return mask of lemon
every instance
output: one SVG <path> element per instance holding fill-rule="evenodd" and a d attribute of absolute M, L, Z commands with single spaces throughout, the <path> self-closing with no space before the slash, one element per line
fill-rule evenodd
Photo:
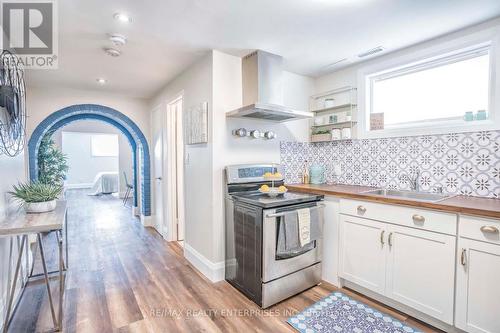
<path fill-rule="evenodd" d="M 262 192 L 269 192 L 269 186 L 264 184 L 264 185 L 261 186 L 260 189 Z"/>
<path fill-rule="evenodd" d="M 275 178 L 282 178 L 282 174 L 278 172 L 277 171 L 274 175 Z"/>
<path fill-rule="evenodd" d="M 281 192 L 286 192 L 287 190 L 288 189 L 284 186 L 282 185 L 278 187 L 278 191 Z"/>
<path fill-rule="evenodd" d="M 274 175 L 270 172 L 266 172 L 264 175 L 264 177 L 271 177 Z"/>

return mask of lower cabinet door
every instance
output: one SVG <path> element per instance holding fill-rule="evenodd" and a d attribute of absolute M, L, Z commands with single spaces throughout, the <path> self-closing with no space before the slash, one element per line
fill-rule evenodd
<path fill-rule="evenodd" d="M 388 250 L 386 296 L 447 323 L 453 325 L 455 260 L 456 237 L 411 228 L 396 226 L 388 226 Z"/>
<path fill-rule="evenodd" d="M 457 276 L 455 325 L 461 329 L 473 333 L 496 333 L 500 332 L 500 245 L 493 244 L 460 238 L 458 248 L 458 259 Z"/>
<path fill-rule="evenodd" d="M 340 276 L 345 279 L 373 291 L 383 294 L 385 287 L 385 267 L 386 255 L 384 250 L 387 245 L 386 240 L 385 224 L 371 220 L 343 215 L 341 215 L 340 222 Z"/>

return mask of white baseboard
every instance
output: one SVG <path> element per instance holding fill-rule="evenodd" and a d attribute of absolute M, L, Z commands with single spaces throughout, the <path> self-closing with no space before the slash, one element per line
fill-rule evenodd
<path fill-rule="evenodd" d="M 218 282 L 224 280 L 224 270 L 225 266 L 223 261 L 221 262 L 214 263 L 209 260 L 184 241 L 184 256 L 192 265 L 212 282 Z"/>
<path fill-rule="evenodd" d="M 66 184 L 65 187 L 67 189 L 80 189 L 91 188 L 93 187 L 93 183 L 82 183 L 78 184 Z"/>
<path fill-rule="evenodd" d="M 152 216 L 145 216 L 141 214 L 140 217 L 141 222 L 145 227 L 149 227 L 153 226 L 153 221 Z"/>

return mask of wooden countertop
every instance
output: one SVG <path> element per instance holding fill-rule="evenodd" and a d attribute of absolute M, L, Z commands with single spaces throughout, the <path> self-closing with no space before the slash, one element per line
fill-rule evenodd
<path fill-rule="evenodd" d="M 66 212 L 66 201 L 58 201 L 55 210 L 45 213 L 36 213 L 28 214 L 21 210 L 6 216 L 4 220 L 0 222 L 0 236 L 28 234 L 58 230 L 62 230 Z"/>
<path fill-rule="evenodd" d="M 484 198 L 458 195 L 438 202 L 426 202 L 403 198 L 386 197 L 370 194 L 362 193 L 376 188 L 371 187 L 347 185 L 329 185 L 323 184 L 319 185 L 309 184 L 286 184 L 287 188 L 291 191 L 335 196 L 340 198 L 357 199 L 382 203 L 403 205 L 424 208 L 474 215 L 485 217 L 500 218 L 500 200 L 496 199 Z"/>

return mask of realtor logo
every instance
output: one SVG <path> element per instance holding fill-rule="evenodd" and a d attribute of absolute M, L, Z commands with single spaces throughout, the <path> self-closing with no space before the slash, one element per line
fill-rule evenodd
<path fill-rule="evenodd" d="M 16 0 L 1 1 L 1 14 L 2 22 L 1 26 L 3 31 L 1 43 L 2 49 L 6 49 L 16 54 L 25 69 L 57 69 L 57 31 L 56 2 L 50 0 L 29 2 Z"/>

